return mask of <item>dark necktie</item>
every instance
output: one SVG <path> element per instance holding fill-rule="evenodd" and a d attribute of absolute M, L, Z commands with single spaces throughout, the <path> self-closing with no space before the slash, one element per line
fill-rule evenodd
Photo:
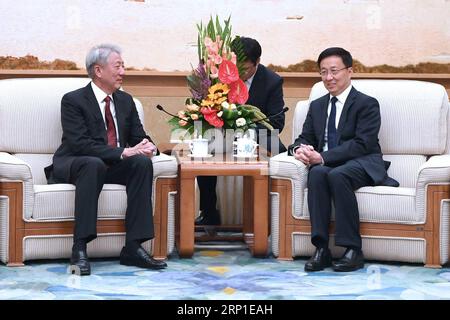
<path fill-rule="evenodd" d="M 117 139 L 115 126 L 114 122 L 110 108 L 110 102 L 111 98 L 108 96 L 104 99 L 105 103 L 105 116 L 106 120 L 107 130 L 108 145 L 112 146 L 113 147 L 117 147 Z"/>
<path fill-rule="evenodd" d="M 336 119 L 336 101 L 339 100 L 335 97 L 331 97 L 331 110 L 329 115 L 327 131 L 328 150 L 329 150 L 337 146 L 337 138 L 336 123 L 335 125 Z"/>

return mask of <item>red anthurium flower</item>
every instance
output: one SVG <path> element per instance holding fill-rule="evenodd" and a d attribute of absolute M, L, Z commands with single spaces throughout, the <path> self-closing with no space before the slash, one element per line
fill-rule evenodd
<path fill-rule="evenodd" d="M 217 110 L 206 107 L 202 107 L 200 110 L 200 112 L 204 115 L 211 115 L 211 114 L 219 112 Z"/>
<path fill-rule="evenodd" d="M 216 113 L 212 115 L 204 115 L 205 120 L 210 124 L 215 127 L 219 128 L 223 127 L 224 123 L 224 121 L 220 118 L 218 117 Z"/>
<path fill-rule="evenodd" d="M 242 79 L 238 79 L 238 80 L 230 84 L 229 85 L 230 90 L 228 94 L 228 99 L 230 103 L 243 104 L 247 102 L 249 95 L 248 90 L 243 80 Z"/>
<path fill-rule="evenodd" d="M 238 80 L 239 78 L 239 72 L 237 67 L 234 63 L 229 60 L 225 59 L 224 58 L 222 62 L 220 65 L 218 74 L 219 78 L 219 79 L 222 83 L 229 84 Z"/>
<path fill-rule="evenodd" d="M 204 116 L 204 118 L 207 122 L 213 126 L 218 128 L 223 127 L 224 123 L 223 119 L 219 118 L 217 115 L 218 110 L 208 108 L 204 107 L 205 108 L 201 108 L 201 112 Z"/>

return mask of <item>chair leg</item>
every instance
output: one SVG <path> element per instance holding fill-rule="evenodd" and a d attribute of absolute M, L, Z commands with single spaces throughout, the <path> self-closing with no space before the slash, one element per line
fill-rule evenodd
<path fill-rule="evenodd" d="M 427 204 L 426 213 L 427 217 L 425 227 L 425 236 L 427 244 L 426 253 L 426 260 L 425 267 L 434 268 L 441 268 L 440 245 L 440 237 L 441 215 L 441 202 L 445 199 L 450 199 L 450 185 L 429 185 L 427 188 Z"/>
<path fill-rule="evenodd" d="M 0 195 L 4 195 L 8 197 L 9 201 L 8 212 L 5 214 L 8 214 L 8 246 L 7 250 L 8 254 L 8 259 L 7 266 L 17 267 L 18 266 L 24 266 L 23 259 L 23 248 L 22 248 L 24 233 L 23 206 L 23 184 L 20 182 L 0 182 Z"/>
<path fill-rule="evenodd" d="M 155 210 L 154 214 L 155 232 L 153 256 L 156 259 L 166 259 L 168 254 L 167 250 L 168 246 L 168 224 L 169 192 L 176 191 L 177 189 L 177 178 L 161 178 L 156 181 L 155 193 L 154 197 L 155 201 Z"/>
<path fill-rule="evenodd" d="M 292 186 L 290 180 L 278 179 L 271 179 L 271 191 L 277 193 L 279 197 L 279 215 L 278 228 L 279 232 L 278 247 L 278 260 L 293 260 L 292 251 L 292 234 L 294 230 L 293 220 L 292 215 Z"/>

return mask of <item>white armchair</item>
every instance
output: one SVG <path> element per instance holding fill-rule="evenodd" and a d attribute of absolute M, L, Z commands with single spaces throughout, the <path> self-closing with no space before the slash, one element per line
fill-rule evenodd
<path fill-rule="evenodd" d="M 41 78 L 37 79 L 18 79 L 0 80 L 0 194 L 3 198 L 0 208 L 0 260 L 10 266 L 23 265 L 23 261 L 37 259 L 66 258 L 70 257 L 73 231 L 75 186 L 68 184 L 47 184 L 43 168 L 51 163 L 53 154 L 60 144 L 62 133 L 60 116 L 61 98 L 66 93 L 86 85 L 90 80 L 86 78 Z M 164 258 L 174 249 L 174 217 L 176 190 L 177 163 L 175 158 L 162 154 L 153 158 L 154 174 L 153 199 L 153 209 L 155 229 L 155 238 L 143 246 L 157 258 Z M 120 250 L 124 243 L 125 233 L 124 219 L 126 208 L 126 197 L 125 186 L 107 183 L 100 194 L 97 226 L 98 238 L 88 244 L 88 252 L 91 257 L 104 257 L 119 256 Z M 143 109 L 139 101 L 135 100 L 140 117 L 143 121 Z M 7 202 L 3 196 L 8 196 Z"/>
<path fill-rule="evenodd" d="M 385 160 L 392 161 L 388 174 L 401 183 L 399 188 L 381 186 L 360 188 L 356 192 L 361 219 L 360 229 L 363 241 L 363 250 L 367 259 L 423 263 L 427 266 L 436 267 L 448 262 L 449 254 L 449 219 L 450 213 L 448 203 L 450 196 L 450 121 L 448 97 L 444 87 L 433 83 L 403 80 L 352 80 L 355 89 L 379 99 L 382 122 L 379 137 Z M 279 259 L 291 259 L 296 256 L 311 256 L 315 250 L 310 241 L 310 228 L 306 184 L 308 172 L 303 164 L 285 153 L 273 157 L 270 162 L 272 211 L 272 251 Z M 300 101 L 296 107 L 293 125 L 293 140 L 300 134 L 309 107 L 309 101 Z M 309 100 L 311 101 L 327 93 L 322 83 L 318 83 L 313 86 Z M 334 256 L 342 252 L 339 247 L 331 247 Z M 335 243 L 332 236 L 329 244 Z M 333 223 L 330 230 L 333 235 Z"/>

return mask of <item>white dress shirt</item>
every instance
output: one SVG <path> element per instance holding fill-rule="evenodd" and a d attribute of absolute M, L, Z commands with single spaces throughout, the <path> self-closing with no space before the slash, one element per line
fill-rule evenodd
<path fill-rule="evenodd" d="M 256 74 L 258 66 L 259 66 L 259 63 L 256 67 L 255 73 L 248 79 L 245 82 L 246 88 L 247 86 L 247 88 L 249 92 L 254 78 Z"/>
<path fill-rule="evenodd" d="M 344 105 L 352 87 L 352 85 L 349 85 L 340 95 L 336 96 L 337 100 L 335 104 L 336 106 L 336 117 L 335 121 L 336 129 L 337 129 L 343 109 Z M 328 141 L 327 143 L 328 137 L 328 128 L 328 123 L 329 117 L 331 110 L 331 101 L 332 95 L 330 95 L 330 99 L 328 103 L 326 126 L 325 127 L 325 136 L 326 138 L 324 146 L 323 151 L 327 151 L 328 149 Z"/>
<path fill-rule="evenodd" d="M 105 107 L 106 103 L 104 100 L 108 95 L 93 82 L 91 82 L 91 86 L 92 88 L 100 109 L 105 125 L 105 129 L 107 129 L 107 127 L 105 115 Z M 120 147 L 120 144 L 118 128 L 117 122 L 116 113 L 114 102 L 112 95 L 109 95 L 110 99 L 110 109 L 114 122 L 116 132 L 117 142 L 117 146 Z"/>

